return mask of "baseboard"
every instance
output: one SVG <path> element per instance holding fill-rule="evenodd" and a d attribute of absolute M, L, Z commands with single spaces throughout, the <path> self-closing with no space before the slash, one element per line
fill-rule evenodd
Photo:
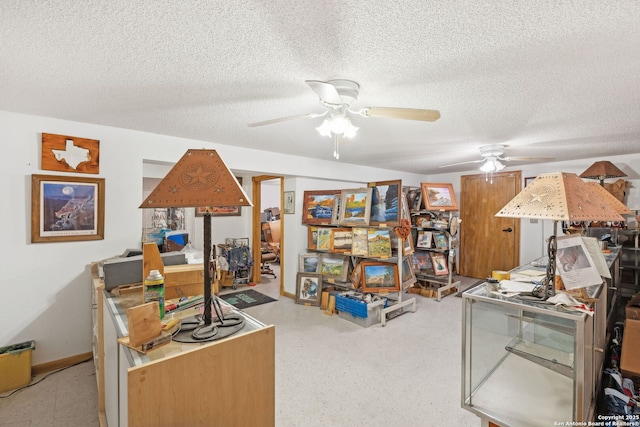
<path fill-rule="evenodd" d="M 32 366 L 32 375 L 34 376 L 54 371 L 74 365 L 88 360 L 92 358 L 94 354 L 91 352 L 75 355 L 70 357 Z"/>
<path fill-rule="evenodd" d="M 292 294 L 288 292 L 283 292 L 282 296 L 283 295 L 284 296 L 295 300 L 295 294 Z"/>

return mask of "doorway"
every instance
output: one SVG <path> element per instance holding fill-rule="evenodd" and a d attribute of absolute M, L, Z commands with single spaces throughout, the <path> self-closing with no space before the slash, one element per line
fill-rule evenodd
<path fill-rule="evenodd" d="M 521 188 L 521 171 L 494 173 L 492 183 L 487 181 L 485 174 L 461 176 L 461 205 L 460 216 L 463 221 L 460 231 L 460 275 L 481 279 L 491 277 L 492 270 L 510 270 L 519 265 L 520 241 L 520 220 L 513 218 L 501 218 L 494 216 L 501 209 L 519 193 Z"/>
<path fill-rule="evenodd" d="M 252 213 L 252 256 L 254 260 L 254 264 L 252 281 L 257 284 L 263 282 L 261 263 L 262 256 L 263 224 L 274 219 L 273 217 L 265 218 L 264 208 L 276 208 L 280 209 L 283 205 L 283 197 L 284 177 L 280 176 L 266 175 L 252 176 L 252 200 L 253 204 Z M 284 267 L 284 225 L 283 216 L 281 213 L 278 220 L 280 233 L 274 242 L 278 247 L 279 270 L 276 278 L 278 285 L 278 295 L 284 295 L 284 289 L 283 275 Z M 265 280 L 273 278 L 269 275 L 266 275 Z M 264 206 L 265 202 L 270 206 Z M 278 206 L 271 206 L 275 204 Z"/>

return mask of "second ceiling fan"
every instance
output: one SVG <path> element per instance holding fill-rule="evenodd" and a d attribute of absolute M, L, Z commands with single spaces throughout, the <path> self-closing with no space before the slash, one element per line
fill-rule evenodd
<path fill-rule="evenodd" d="M 339 143 L 344 138 L 352 138 L 358 130 L 351 122 L 349 115 L 357 115 L 362 117 L 385 118 L 424 121 L 432 122 L 440 118 L 440 113 L 436 110 L 415 109 L 411 108 L 379 107 L 368 107 L 357 110 L 351 109 L 352 104 L 357 101 L 360 87 L 355 81 L 344 79 L 335 79 L 326 81 L 306 80 L 307 85 L 317 94 L 321 105 L 325 107 L 325 111 L 318 113 L 309 113 L 272 119 L 248 124 L 249 128 L 302 118 L 315 118 L 326 117 L 322 124 L 316 128 L 321 135 L 334 137 L 334 157 L 339 160 Z"/>

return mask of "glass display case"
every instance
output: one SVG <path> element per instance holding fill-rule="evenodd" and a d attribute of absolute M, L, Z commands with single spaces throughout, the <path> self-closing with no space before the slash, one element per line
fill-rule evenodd
<path fill-rule="evenodd" d="M 593 315 L 561 308 L 544 301 L 523 297 L 507 297 L 488 290 L 482 284 L 463 293 L 462 380 L 462 407 L 475 413 L 484 420 L 503 426 L 550 426 L 557 422 L 590 420 L 593 416 L 604 354 L 607 292 L 602 292 L 603 284 L 586 288 L 593 301 Z"/>

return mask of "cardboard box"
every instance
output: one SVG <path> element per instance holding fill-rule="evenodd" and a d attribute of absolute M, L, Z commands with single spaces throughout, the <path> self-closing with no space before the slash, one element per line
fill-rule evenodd
<path fill-rule="evenodd" d="M 2 393 L 26 386 L 31 382 L 32 352 L 35 348 L 35 340 L 0 348 L 0 393 Z"/>
<path fill-rule="evenodd" d="M 625 322 L 620 363 L 621 370 L 623 377 L 632 379 L 637 390 L 640 386 L 640 320 L 627 319 Z"/>
<path fill-rule="evenodd" d="M 640 320 L 640 292 L 632 297 L 629 301 L 626 306 L 626 319 Z"/>

